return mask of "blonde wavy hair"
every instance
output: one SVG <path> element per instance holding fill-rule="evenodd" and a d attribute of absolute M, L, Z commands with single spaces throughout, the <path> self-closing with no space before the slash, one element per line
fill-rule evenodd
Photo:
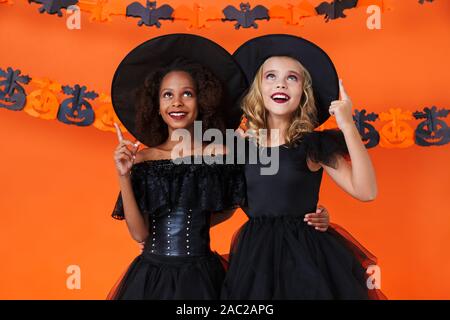
<path fill-rule="evenodd" d="M 305 133 L 313 131 L 317 124 L 317 111 L 314 98 L 312 84 L 312 79 L 306 68 L 299 62 L 301 69 L 301 73 L 303 82 L 302 95 L 299 105 L 292 115 L 291 121 L 284 134 L 287 143 L 291 144 Z M 248 132 L 261 143 L 260 129 L 269 129 L 267 121 L 266 110 L 264 105 L 261 87 L 263 74 L 263 63 L 258 70 L 251 86 L 247 94 L 242 100 L 241 106 L 243 110 L 243 116 L 247 118 L 247 127 L 250 131 Z M 287 56 L 287 58 L 298 60 Z"/>

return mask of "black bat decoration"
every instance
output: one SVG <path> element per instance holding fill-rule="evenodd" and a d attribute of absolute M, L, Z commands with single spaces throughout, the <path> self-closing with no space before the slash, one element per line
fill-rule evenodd
<path fill-rule="evenodd" d="M 423 5 L 425 2 L 426 1 L 427 2 L 431 2 L 429 3 L 433 2 L 433 0 L 419 0 L 419 4 Z"/>
<path fill-rule="evenodd" d="M 60 18 L 62 15 L 61 9 L 67 9 L 69 6 L 74 5 L 78 3 L 78 0 L 28 0 L 29 3 L 35 3 L 42 4 L 42 6 L 38 9 L 41 14 L 45 12 L 49 14 L 57 14 Z"/>
<path fill-rule="evenodd" d="M 126 13 L 126 17 L 138 17 L 142 18 L 138 22 L 138 26 L 142 26 L 144 24 L 148 26 L 152 26 L 154 25 L 159 28 L 162 26 L 159 20 L 171 20 L 175 19 L 172 16 L 174 9 L 170 6 L 165 4 L 158 8 L 155 1 L 153 2 L 147 0 L 146 7 L 144 7 L 140 2 L 134 2 L 127 6 Z"/>
<path fill-rule="evenodd" d="M 344 10 L 356 7 L 357 0 L 335 0 L 330 3 L 326 2 L 323 2 L 318 6 L 315 9 L 318 15 L 325 15 L 325 19 L 327 23 L 331 19 L 345 18 Z"/>
<path fill-rule="evenodd" d="M 242 25 L 243 28 L 248 28 L 252 27 L 256 29 L 258 26 L 255 22 L 255 20 L 260 20 L 264 19 L 269 20 L 268 9 L 261 5 L 259 5 L 252 9 L 250 9 L 250 3 L 240 3 L 240 10 L 230 5 L 226 7 L 223 11 L 225 18 L 222 19 L 222 21 L 238 21 L 235 25 L 235 29 L 239 29 Z"/>

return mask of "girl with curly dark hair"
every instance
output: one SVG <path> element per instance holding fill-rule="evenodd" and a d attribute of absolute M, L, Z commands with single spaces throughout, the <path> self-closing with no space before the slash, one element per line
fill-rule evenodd
<path fill-rule="evenodd" d="M 168 141 L 171 133 L 174 129 L 187 128 L 193 133 L 193 120 L 201 120 L 203 132 L 211 128 L 219 129 L 224 134 L 225 126 L 223 110 L 224 109 L 223 88 L 218 78 L 207 68 L 198 63 L 185 61 L 175 63 L 169 66 L 158 69 L 150 73 L 145 80 L 144 84 L 138 91 L 136 120 L 137 130 L 143 133 L 150 143 L 155 146 L 164 148 Z M 196 101 L 196 112 L 186 113 L 182 110 L 180 114 L 173 113 L 182 107 L 177 105 L 169 108 L 170 104 L 177 103 L 181 104 L 182 101 L 174 101 L 176 98 L 171 90 L 162 91 L 165 87 L 162 81 L 180 83 L 184 81 L 186 85 L 180 99 L 188 102 Z"/>
<path fill-rule="evenodd" d="M 209 233 L 210 226 L 225 220 L 234 210 L 245 203 L 245 179 L 240 165 L 206 161 L 212 157 L 225 156 L 226 148 L 218 143 L 215 148 L 206 148 L 202 142 L 193 148 L 183 148 L 184 154 L 176 154 L 174 150 L 179 142 L 170 138 L 180 131 L 190 147 L 195 138 L 194 125 L 196 120 L 201 121 L 204 130 L 215 128 L 223 132 L 226 126 L 223 116 L 226 112 L 226 97 L 233 97 L 231 93 L 245 88 L 245 80 L 239 68 L 225 50 L 209 40 L 194 35 L 170 35 L 151 40 L 136 48 L 122 61 L 113 80 L 112 97 L 115 110 L 125 127 L 148 147 L 138 152 L 138 144 L 124 139 L 120 129 L 115 125 L 120 143 L 113 154 L 121 191 L 112 215 L 116 219 L 125 220 L 132 238 L 139 243 L 145 243 L 141 254 L 136 257 L 109 295 L 109 299 L 218 299 L 225 272 L 220 255 L 211 251 Z M 217 64 L 221 67 L 228 65 L 225 70 L 214 68 Z M 180 163 L 173 160 L 187 160 Z M 189 46 L 182 45 L 188 41 Z M 132 87 L 140 87 L 137 91 Z M 200 159 L 205 161 L 190 161 Z"/>

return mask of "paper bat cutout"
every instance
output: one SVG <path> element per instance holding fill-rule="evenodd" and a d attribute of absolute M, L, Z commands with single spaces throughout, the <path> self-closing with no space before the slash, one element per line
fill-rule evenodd
<path fill-rule="evenodd" d="M 147 0 L 145 8 L 140 2 L 134 2 L 129 5 L 126 10 L 126 17 L 138 17 L 142 18 L 138 22 L 138 26 L 142 26 L 144 24 L 148 26 L 152 26 L 154 25 L 159 28 L 162 26 L 159 20 L 173 20 L 172 14 L 174 10 L 171 6 L 165 4 L 158 8 L 155 0 L 154 2 Z"/>
<path fill-rule="evenodd" d="M 126 3 L 122 0 L 80 0 L 78 5 L 82 11 L 89 12 L 91 13 L 89 20 L 91 22 L 95 21 L 102 22 L 108 22 L 112 21 L 111 16 L 114 15 L 121 15 L 125 16 L 126 12 Z"/>
<path fill-rule="evenodd" d="M 78 3 L 78 0 L 28 0 L 29 3 L 35 3 L 42 4 L 42 5 L 38 10 L 41 14 L 45 12 L 49 14 L 57 14 L 60 18 L 62 15 L 61 9 L 67 9 L 69 6 L 74 5 Z"/>
<path fill-rule="evenodd" d="M 243 28 L 248 28 L 252 27 L 256 29 L 258 26 L 255 22 L 255 20 L 260 20 L 264 19 L 269 20 L 268 9 L 261 5 L 259 5 L 252 9 L 250 9 L 250 3 L 240 3 L 240 10 L 230 5 L 226 7 L 223 11 L 225 18 L 221 21 L 238 21 L 235 25 L 235 29 L 239 29 L 242 25 Z"/>
<path fill-rule="evenodd" d="M 322 2 L 320 5 L 315 8 L 318 15 L 325 15 L 325 19 L 327 23 L 331 19 L 345 18 L 344 10 L 356 7 L 357 0 L 335 0 L 330 3 L 326 2 Z"/>

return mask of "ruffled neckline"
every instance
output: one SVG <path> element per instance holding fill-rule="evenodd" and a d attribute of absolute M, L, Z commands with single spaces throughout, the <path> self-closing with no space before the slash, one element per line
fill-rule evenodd
<path fill-rule="evenodd" d="M 196 208 L 210 212 L 218 212 L 245 205 L 246 199 L 246 191 L 244 165 L 213 162 L 215 163 L 206 163 L 204 159 L 213 156 L 195 155 L 176 158 L 182 160 L 190 158 L 202 158 L 202 163 L 176 163 L 171 159 L 150 159 L 134 164 L 131 171 L 131 182 L 136 202 L 142 214 L 165 214 L 164 210 L 158 210 L 164 208 Z M 120 191 L 112 216 L 117 219 L 124 219 L 122 198 Z"/>
<path fill-rule="evenodd" d="M 202 164 L 211 165 L 211 164 L 204 161 L 200 163 L 195 163 L 195 161 L 190 163 L 186 163 L 183 161 L 179 162 L 181 163 L 176 163 L 176 161 L 184 160 L 185 159 L 196 159 L 200 158 L 202 159 L 215 157 L 216 156 L 204 155 L 189 155 L 187 156 L 170 159 L 148 159 L 134 164 L 133 167 L 135 166 L 144 165 L 155 164 L 153 165 L 161 164 L 165 164 L 172 163 L 175 165 L 197 165 Z M 226 154 L 222 155 L 226 157 Z M 216 163 L 211 163 L 214 164 L 218 164 Z"/>

